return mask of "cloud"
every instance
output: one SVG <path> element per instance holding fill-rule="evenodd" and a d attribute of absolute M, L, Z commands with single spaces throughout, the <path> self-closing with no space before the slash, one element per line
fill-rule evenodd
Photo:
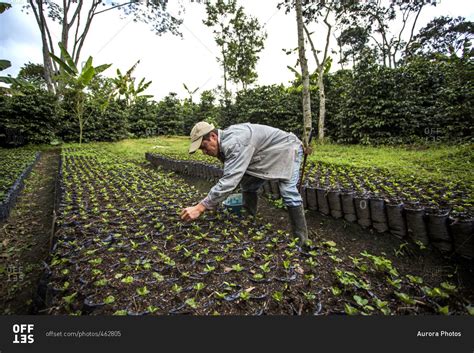
<path fill-rule="evenodd" d="M 37 44 L 40 43 L 40 36 L 36 29 L 36 23 L 33 17 L 29 17 L 25 13 L 21 11 L 21 4 L 17 5 L 13 4 L 12 8 L 1 14 L 0 29 L 0 58 L 10 60 L 12 64 L 10 68 L 2 72 L 2 75 L 9 75 L 16 76 L 22 66 L 29 61 L 35 63 L 42 63 L 41 47 Z"/>

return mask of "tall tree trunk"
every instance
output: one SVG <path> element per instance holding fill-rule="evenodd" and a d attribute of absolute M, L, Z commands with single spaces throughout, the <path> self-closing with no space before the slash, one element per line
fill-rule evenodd
<path fill-rule="evenodd" d="M 303 90 L 303 136 L 302 140 L 305 147 L 308 147 L 309 143 L 309 137 L 312 127 L 311 106 L 310 102 L 309 77 L 309 73 L 307 61 L 305 53 L 304 40 L 304 28 L 302 10 L 302 0 L 296 0 L 296 16 L 297 22 L 298 44 L 299 60 L 302 74 Z"/>
<path fill-rule="evenodd" d="M 320 66 L 322 67 L 317 71 L 319 71 L 318 78 L 318 83 L 320 103 L 319 109 L 318 130 L 318 139 L 321 143 L 323 141 L 325 136 L 324 131 L 325 122 L 326 108 L 326 101 L 324 81 L 324 66 Z"/>
<path fill-rule="evenodd" d="M 49 92 L 55 93 L 55 86 L 52 79 L 53 75 L 53 68 L 50 55 L 50 49 L 48 45 L 47 32 L 47 25 L 43 10 L 43 5 L 42 0 L 36 3 L 32 0 L 29 1 L 29 2 L 34 14 L 37 23 L 40 30 L 42 43 L 42 50 L 44 65 L 44 76 L 47 86 Z M 35 6 L 38 5 L 38 7 Z"/>
<path fill-rule="evenodd" d="M 327 28 L 326 42 L 322 60 L 320 61 L 317 54 L 314 44 L 311 38 L 310 33 L 305 25 L 303 28 L 306 33 L 308 40 L 310 44 L 313 55 L 317 64 L 318 78 L 318 83 L 320 102 L 319 110 L 318 129 L 318 141 L 323 143 L 325 134 L 324 131 L 326 108 L 326 103 L 324 81 L 324 75 L 325 67 L 327 62 L 329 45 L 330 43 L 330 35 L 332 30 L 332 26 L 327 20 L 330 12 L 330 8 L 328 6 L 326 14 L 324 18 L 324 23 L 326 24 Z"/>
<path fill-rule="evenodd" d="M 224 102 L 227 107 L 228 105 L 228 100 L 227 81 L 227 74 L 226 55 L 225 50 L 226 49 L 222 48 L 222 55 L 223 71 L 224 87 L 223 85 L 224 93 Z"/>
<path fill-rule="evenodd" d="M 84 109 L 85 99 L 84 94 L 82 91 L 78 91 L 77 93 L 76 91 L 77 96 L 76 103 L 76 118 L 78 119 L 79 127 L 79 144 L 82 144 L 83 130 L 85 124 L 84 117 Z"/>

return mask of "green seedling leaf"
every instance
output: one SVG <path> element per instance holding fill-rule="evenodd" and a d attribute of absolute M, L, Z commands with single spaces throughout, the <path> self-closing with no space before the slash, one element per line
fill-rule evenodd
<path fill-rule="evenodd" d="M 448 282 L 442 282 L 440 285 L 441 287 L 449 293 L 455 293 L 457 291 L 457 287 L 454 285 Z"/>
<path fill-rule="evenodd" d="M 107 279 L 101 279 L 94 282 L 95 287 L 96 286 L 104 286 L 108 283 Z"/>
<path fill-rule="evenodd" d="M 134 280 L 133 276 L 128 276 L 124 278 L 120 281 L 123 283 L 129 284 L 133 282 Z"/>
<path fill-rule="evenodd" d="M 421 277 L 417 276 L 413 276 L 408 274 L 408 275 L 405 276 L 409 279 L 409 280 L 411 283 L 420 285 L 423 284 L 423 279 Z"/>
<path fill-rule="evenodd" d="M 65 296 L 62 298 L 65 303 L 70 304 L 72 303 L 77 295 L 77 292 L 74 292 L 74 293 L 68 296 Z"/>
<path fill-rule="evenodd" d="M 323 244 L 321 245 L 324 245 L 330 247 L 336 247 L 337 244 L 333 241 L 326 241 L 321 243 Z"/>
<path fill-rule="evenodd" d="M 368 300 L 361 297 L 357 295 L 354 295 L 353 297 L 357 304 L 361 307 L 363 307 L 368 304 Z"/>
<path fill-rule="evenodd" d="M 346 303 L 344 306 L 346 314 L 353 316 L 351 315 L 357 315 L 359 313 L 358 309 L 353 307 L 350 305 Z"/>
<path fill-rule="evenodd" d="M 137 288 L 136 292 L 141 296 L 145 296 L 150 293 L 146 286 L 139 288 Z"/>
<path fill-rule="evenodd" d="M 205 288 L 205 284 L 201 282 L 197 283 L 192 287 L 195 289 L 198 291 L 199 291 Z"/>
<path fill-rule="evenodd" d="M 107 304 L 111 304 L 115 302 L 115 297 L 111 295 L 109 296 L 104 299 L 104 303 Z"/>
<path fill-rule="evenodd" d="M 394 294 L 404 303 L 410 305 L 414 305 L 416 304 L 415 300 L 410 297 L 410 296 L 405 293 L 397 292 L 395 290 Z"/>
<path fill-rule="evenodd" d="M 438 313 L 445 315 L 449 315 L 449 306 L 447 305 L 445 306 L 438 306 Z"/>
<path fill-rule="evenodd" d="M 242 272 L 240 271 L 244 270 L 244 267 L 241 266 L 240 263 L 236 263 L 238 264 L 232 265 L 232 270 L 233 270 L 237 272 Z"/>
<path fill-rule="evenodd" d="M 278 302 L 280 302 L 283 298 L 283 293 L 279 291 L 275 291 L 272 295 L 272 298 Z"/>
<path fill-rule="evenodd" d="M 241 299 L 245 301 L 249 300 L 250 299 L 250 295 L 249 292 L 245 291 L 242 291 L 239 296 L 240 298 Z"/>
<path fill-rule="evenodd" d="M 195 309 L 199 306 L 198 305 L 195 300 L 194 298 L 188 298 L 185 302 L 185 304 L 189 306 L 194 309 Z"/>

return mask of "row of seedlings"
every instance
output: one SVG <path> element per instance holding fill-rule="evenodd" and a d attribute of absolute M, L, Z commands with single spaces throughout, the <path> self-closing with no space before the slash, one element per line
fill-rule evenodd
<path fill-rule="evenodd" d="M 159 166 L 167 170 L 169 170 L 184 174 L 190 176 L 204 178 L 208 180 L 213 181 L 222 177 L 223 171 L 219 166 L 191 160 L 181 160 L 167 157 L 162 155 L 156 154 L 146 153 L 145 157 L 151 164 L 155 166 Z"/>
<path fill-rule="evenodd" d="M 217 263 L 211 261 L 211 267 L 204 269 L 216 275 L 233 275 L 236 281 L 242 281 L 242 276 L 250 276 L 251 286 L 246 289 L 250 294 L 255 283 L 267 283 L 273 289 L 275 281 L 288 283 L 282 290 L 276 290 L 271 294 L 254 296 L 250 295 L 251 300 L 260 301 L 262 305 L 254 313 L 265 313 L 322 314 L 341 313 L 351 315 L 381 313 L 385 315 L 402 314 L 416 314 L 426 312 L 447 314 L 472 312 L 472 306 L 465 307 L 459 288 L 449 282 L 435 283 L 426 283 L 423 278 L 415 275 L 399 273 L 390 260 L 380 255 L 371 254 L 365 251 L 352 255 L 345 249 L 339 249 L 334 241 L 317 240 L 312 250 L 294 252 L 296 241 L 291 241 L 278 230 L 271 235 L 272 226 L 268 224 L 259 228 L 252 218 L 241 218 L 237 223 L 237 233 L 232 225 L 235 218 L 226 219 L 222 228 L 216 220 L 223 216 L 218 211 L 210 223 L 196 224 L 190 227 L 202 230 L 204 225 L 206 232 L 194 237 L 197 242 L 205 242 L 218 234 L 220 241 L 211 240 L 211 245 L 206 247 L 197 258 L 210 253 L 217 254 L 214 258 Z M 227 297 L 219 291 L 215 295 L 226 300 L 245 301 L 248 295 L 238 291 Z M 278 197 L 278 183 L 266 183 L 265 187 L 267 193 Z M 289 298 L 295 305 L 288 307 L 283 311 L 275 311 L 275 303 L 284 304 Z M 228 247 L 237 253 L 239 260 L 229 258 Z M 190 245 L 185 245 L 184 257 L 194 257 L 189 251 Z M 222 264 L 227 260 L 227 265 L 219 268 L 224 270 L 215 270 L 216 264 Z M 225 244 L 224 249 L 219 250 L 214 243 Z M 299 274 L 307 282 L 305 286 L 301 286 Z M 274 268 L 278 273 L 285 274 L 275 276 Z M 262 293 L 260 287 L 256 293 Z"/>
<path fill-rule="evenodd" d="M 455 185 L 449 190 L 443 185 L 420 185 L 420 180 L 413 180 L 403 183 L 381 170 L 370 172 L 339 166 L 331 166 L 321 163 L 312 164 L 310 166 L 308 182 L 303 186 L 301 191 L 305 208 L 318 211 L 323 214 L 351 222 L 356 222 L 363 228 L 372 228 L 381 233 L 388 231 L 399 238 L 408 238 L 423 247 L 431 244 L 443 253 L 448 254 L 453 252 L 467 259 L 474 259 L 474 221 L 471 215 L 472 206 L 468 204 L 467 211 L 460 205 L 467 199 L 470 192 L 469 187 Z M 214 180 L 222 175 L 222 170 L 216 166 L 193 161 L 182 161 L 155 154 L 147 154 L 146 158 L 154 165 L 193 176 Z M 273 180 L 263 184 L 263 193 L 274 199 L 280 198 L 278 182 Z M 410 189 L 416 189 L 411 193 L 406 191 Z"/>
<path fill-rule="evenodd" d="M 53 314 L 129 314 L 133 315 L 156 314 L 280 314 L 313 313 L 317 308 L 316 295 L 311 291 L 320 289 L 317 283 L 311 283 L 318 277 L 314 259 L 306 262 L 297 249 L 297 239 L 290 239 L 287 234 L 255 218 L 241 219 L 221 209 L 214 213 L 207 214 L 192 224 L 180 222 L 179 211 L 187 205 L 192 204 L 202 197 L 196 191 L 169 174 L 154 170 L 145 169 L 89 147 L 63 149 L 61 179 L 62 193 L 50 265 L 48 302 L 46 312 Z"/>
<path fill-rule="evenodd" d="M 0 221 L 8 218 L 10 212 L 13 208 L 17 198 L 23 188 L 25 179 L 29 174 L 40 157 L 40 152 L 27 149 L 1 149 L 0 154 Z"/>
<path fill-rule="evenodd" d="M 302 194 L 308 209 L 316 210 L 325 215 L 330 215 L 335 218 L 342 218 L 350 222 L 356 222 L 363 228 L 371 227 L 381 233 L 388 231 L 399 238 L 408 238 L 421 246 L 427 246 L 431 244 L 444 254 L 454 253 L 469 259 L 474 259 L 473 219 L 470 212 L 456 212 L 456 203 L 451 200 L 444 201 L 439 196 L 429 197 L 421 195 L 424 189 L 439 193 L 446 186 L 424 185 L 417 180 L 412 180 L 408 183 L 402 183 L 381 170 L 376 170 L 370 174 L 366 172 L 342 170 L 323 164 L 312 165 L 309 181 L 302 189 Z M 459 190 L 449 190 L 451 195 L 457 194 L 457 204 L 463 202 L 469 191 Z"/>

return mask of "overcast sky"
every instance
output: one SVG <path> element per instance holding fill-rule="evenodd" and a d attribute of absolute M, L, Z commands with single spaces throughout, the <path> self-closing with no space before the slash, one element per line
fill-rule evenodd
<path fill-rule="evenodd" d="M 186 7 L 181 31 L 183 35 L 182 39 L 169 34 L 158 36 L 153 33 L 146 24 L 132 22 L 131 18 L 119 19 L 120 12 L 113 10 L 97 16 L 92 26 L 82 52 L 83 61 L 91 54 L 94 59 L 94 65 L 110 63 L 114 65 L 103 73 L 107 76 L 115 76 L 116 67 L 124 72 L 140 59 L 141 61 L 135 72 L 137 79 L 145 78 L 154 81 L 147 92 L 158 100 L 173 91 L 183 98 L 187 96 L 183 83 L 191 90 L 200 87 L 194 98 L 198 101 L 201 90 L 212 89 L 222 82 L 222 70 L 216 60 L 218 53 L 211 30 L 201 23 L 205 16 L 205 6 L 189 0 L 180 0 Z M 238 0 L 239 4 L 245 7 L 246 13 L 256 17 L 263 26 L 268 35 L 257 69 L 258 75 L 257 85 L 287 83 L 295 76 L 287 69 L 287 65 L 293 66 L 296 62 L 296 54 L 288 56 L 281 50 L 295 48 L 297 44 L 295 13 L 285 15 L 284 11 L 276 8 L 279 0 Z M 0 15 L 0 58 L 10 60 L 13 66 L 0 74 L 16 76 L 21 66 L 28 62 L 42 63 L 41 39 L 33 14 L 28 15 L 20 10 L 26 0 L 13 0 L 13 8 Z M 443 0 L 435 7 L 426 7 L 421 14 L 417 28 L 421 28 L 433 18 L 440 15 L 459 16 L 474 20 L 474 0 Z M 54 42 L 58 42 L 60 36 L 59 27 L 56 27 Z M 315 69 L 314 62 L 310 59 L 310 71 Z M 169 0 L 170 10 L 174 11 L 173 0 Z M 314 36 L 313 42 L 318 43 L 318 37 Z M 324 36 L 318 36 L 322 42 Z M 333 37 L 331 42 L 336 45 Z M 309 51 L 307 57 L 311 59 Z"/>

